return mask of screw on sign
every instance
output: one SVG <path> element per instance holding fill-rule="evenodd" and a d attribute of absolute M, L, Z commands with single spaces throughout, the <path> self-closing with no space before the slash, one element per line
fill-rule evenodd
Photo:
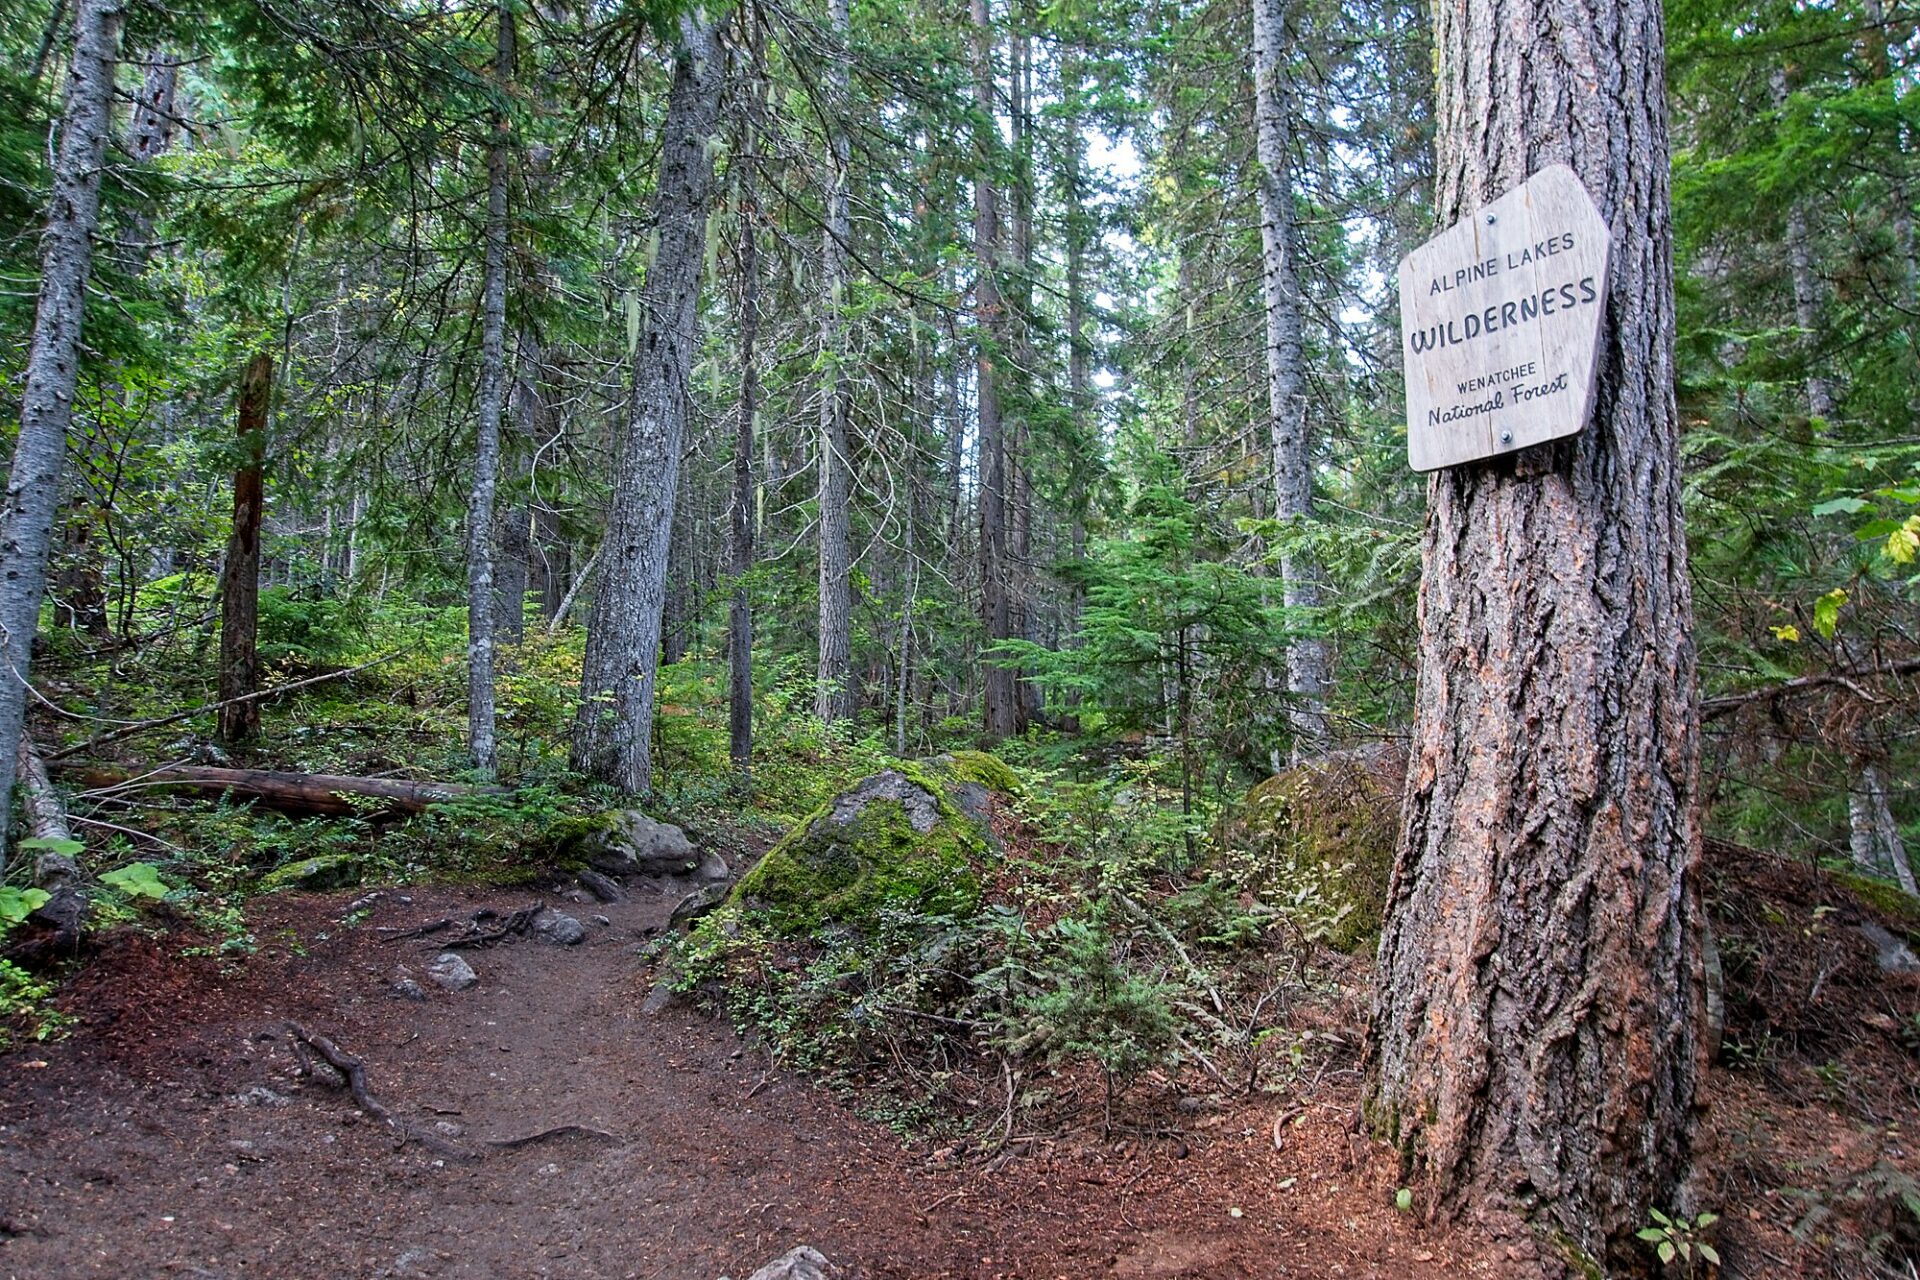
<path fill-rule="evenodd" d="M 1421 472 L 1504 454 L 1579 432 L 1590 414 L 1610 255 L 1610 231 L 1578 177 L 1565 165 L 1552 165 L 1406 256 L 1399 268 L 1403 351 L 1406 369 L 1409 464 Z"/>

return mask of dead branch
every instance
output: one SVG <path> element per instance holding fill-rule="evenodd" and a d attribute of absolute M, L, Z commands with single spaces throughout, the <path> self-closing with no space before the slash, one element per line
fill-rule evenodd
<path fill-rule="evenodd" d="M 178 765 L 150 768 L 118 769 L 76 762 L 57 766 L 64 775 L 72 775 L 91 790 L 106 790 L 135 784 L 145 787 L 174 787 L 225 794 L 253 800 L 292 813 L 346 816 L 358 813 L 420 813 L 433 804 L 477 796 L 507 794 L 504 788 L 441 782 Z M 348 796 L 385 802 L 377 806 L 355 804 Z"/>
<path fill-rule="evenodd" d="M 325 673 L 163 716 L 123 725 L 82 742 L 48 753 L 47 762 L 59 761 L 77 755 L 90 753 L 100 747 L 157 728 L 169 725 L 198 716 L 217 712 L 222 708 L 283 695 L 323 683 L 348 677 L 392 661 L 408 651 L 403 649 L 348 669 Z"/>
<path fill-rule="evenodd" d="M 1753 689 L 1702 700 L 1700 710 L 1702 721 L 1709 722 L 1729 716 L 1756 702 L 1770 702 L 1781 698 L 1798 696 L 1836 686 L 1869 703 L 1878 702 L 1878 698 L 1861 685 L 1862 680 L 1905 676 L 1920 673 L 1920 658 L 1910 658 L 1882 664 L 1839 669 L 1799 677 Z"/>

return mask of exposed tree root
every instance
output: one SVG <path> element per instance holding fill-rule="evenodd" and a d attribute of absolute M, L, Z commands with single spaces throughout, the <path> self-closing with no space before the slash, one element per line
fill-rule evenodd
<path fill-rule="evenodd" d="M 372 1095 L 367 1084 L 363 1059 L 342 1049 L 326 1037 L 314 1033 L 290 1019 L 284 1025 L 304 1076 L 313 1077 L 313 1059 L 316 1055 L 343 1078 L 356 1105 L 363 1111 L 388 1125 L 405 1141 L 413 1141 L 444 1157 L 466 1160 L 476 1158 L 474 1153 L 453 1144 L 431 1132 L 417 1129 L 395 1115 Z"/>
<path fill-rule="evenodd" d="M 467 934 L 436 944 L 445 949 L 483 948 L 506 941 L 515 936 L 524 936 L 529 930 L 534 919 L 545 907 L 543 900 L 535 902 L 508 915 L 497 928 L 489 930 L 480 928 L 482 920 L 498 918 L 497 913 L 488 908 L 477 912 L 469 923 Z"/>
<path fill-rule="evenodd" d="M 283 1024 L 303 1076 L 313 1077 L 316 1056 L 340 1076 L 358 1108 L 389 1126 L 405 1141 L 415 1142 L 445 1158 L 467 1161 L 483 1158 L 488 1150 L 473 1150 L 453 1144 L 438 1134 L 411 1126 L 373 1096 L 368 1086 L 364 1060 L 344 1050 L 328 1038 L 290 1020 Z M 568 1123 L 518 1137 L 481 1139 L 482 1148 L 497 1151 L 517 1150 L 553 1140 L 574 1137 L 620 1142 L 619 1135 L 593 1127 Z"/>

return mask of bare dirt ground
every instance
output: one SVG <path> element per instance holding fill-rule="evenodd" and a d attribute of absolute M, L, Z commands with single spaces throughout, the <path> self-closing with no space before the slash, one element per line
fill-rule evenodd
<path fill-rule="evenodd" d="M 180 938 L 119 937 L 73 981 L 64 1003 L 83 1020 L 69 1040 L 0 1055 L 0 1274 L 9 1277 L 622 1277 L 685 1280 L 744 1275 L 796 1243 L 812 1244 L 857 1277 L 1427 1277 L 1537 1274 L 1504 1248 L 1470 1235 L 1431 1230 L 1392 1207 L 1391 1160 L 1346 1130 L 1350 1098 L 1316 1098 L 1275 1150 L 1273 1098 L 1180 1117 L 1180 1129 L 1132 1139 L 1101 1136 L 1099 1115 L 998 1165 L 966 1164 L 857 1118 L 842 1101 L 777 1069 L 724 1024 L 682 1007 L 643 1014 L 649 978 L 635 948 L 670 905 L 657 896 L 606 906 L 560 904 L 588 923 L 588 942 L 568 949 L 529 939 L 467 954 L 482 980 L 467 992 L 444 992 L 424 979 L 435 939 L 391 942 L 377 930 L 527 903 L 528 891 L 389 890 L 358 923 L 341 923 L 357 893 L 258 900 L 252 922 L 261 951 L 223 974 L 214 959 L 182 959 Z M 294 1019 L 364 1059 L 370 1092 L 407 1124 L 483 1157 L 447 1158 L 360 1112 L 342 1087 L 297 1076 L 285 1020 Z M 390 978 L 404 961 L 430 994 L 423 1003 L 394 996 Z M 589 1129 L 506 1150 L 481 1145 L 566 1125 Z"/>
<path fill-rule="evenodd" d="M 60 1003 L 80 1021 L 67 1040 L 0 1053 L 0 1277 L 593 1277 L 682 1280 L 740 1277 L 797 1243 L 811 1244 L 860 1278 L 1009 1277 L 1534 1277 L 1554 1270 L 1526 1241 L 1493 1240 L 1484 1227 L 1432 1228 L 1393 1207 L 1396 1160 L 1347 1128 L 1355 1100 L 1350 1071 L 1301 1097 L 1260 1096 L 1215 1107 L 1145 1099 L 1117 1132 L 1103 1134 L 1097 1098 L 1014 1154 L 981 1163 L 859 1118 L 845 1100 L 776 1068 L 725 1024 L 682 1006 L 642 1011 L 653 976 L 637 949 L 665 922 L 669 900 L 651 895 L 609 906 L 558 904 L 587 923 L 588 941 L 569 949 L 526 938 L 467 954 L 481 981 L 457 994 L 425 981 L 440 936 L 393 942 L 390 931 L 488 906 L 504 913 L 529 903 L 531 890 L 387 889 L 367 912 L 349 912 L 366 891 L 256 899 L 250 920 L 260 951 L 239 964 L 182 955 L 194 938 L 119 933 L 71 979 Z M 1920 1255 L 1920 1213 L 1901 1200 L 1920 1185 L 1920 978 L 1881 974 L 1856 925 L 1880 917 L 1821 875 L 1750 851 L 1722 849 L 1708 864 L 1727 979 L 1728 1056 L 1707 1082 L 1695 1207 L 1715 1209 L 1723 1277 L 1893 1277 Z M 325 1071 L 303 1080 L 284 1026 L 291 1018 L 364 1059 L 370 1091 L 427 1145 L 363 1113 Z M 1358 1037 L 1367 970 L 1357 962 L 1322 1017 L 1348 1041 Z M 420 1003 L 393 994 L 395 965 L 407 964 L 429 995 Z M 486 1143 L 581 1126 L 516 1148 Z"/>

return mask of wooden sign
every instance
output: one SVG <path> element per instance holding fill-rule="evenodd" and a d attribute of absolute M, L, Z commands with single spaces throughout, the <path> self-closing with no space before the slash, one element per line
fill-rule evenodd
<path fill-rule="evenodd" d="M 1408 255 L 1399 265 L 1399 282 L 1410 466 L 1422 472 L 1507 453 L 1579 432 L 1589 421 L 1610 254 L 1610 231 L 1578 177 L 1565 165 L 1552 165 Z"/>

